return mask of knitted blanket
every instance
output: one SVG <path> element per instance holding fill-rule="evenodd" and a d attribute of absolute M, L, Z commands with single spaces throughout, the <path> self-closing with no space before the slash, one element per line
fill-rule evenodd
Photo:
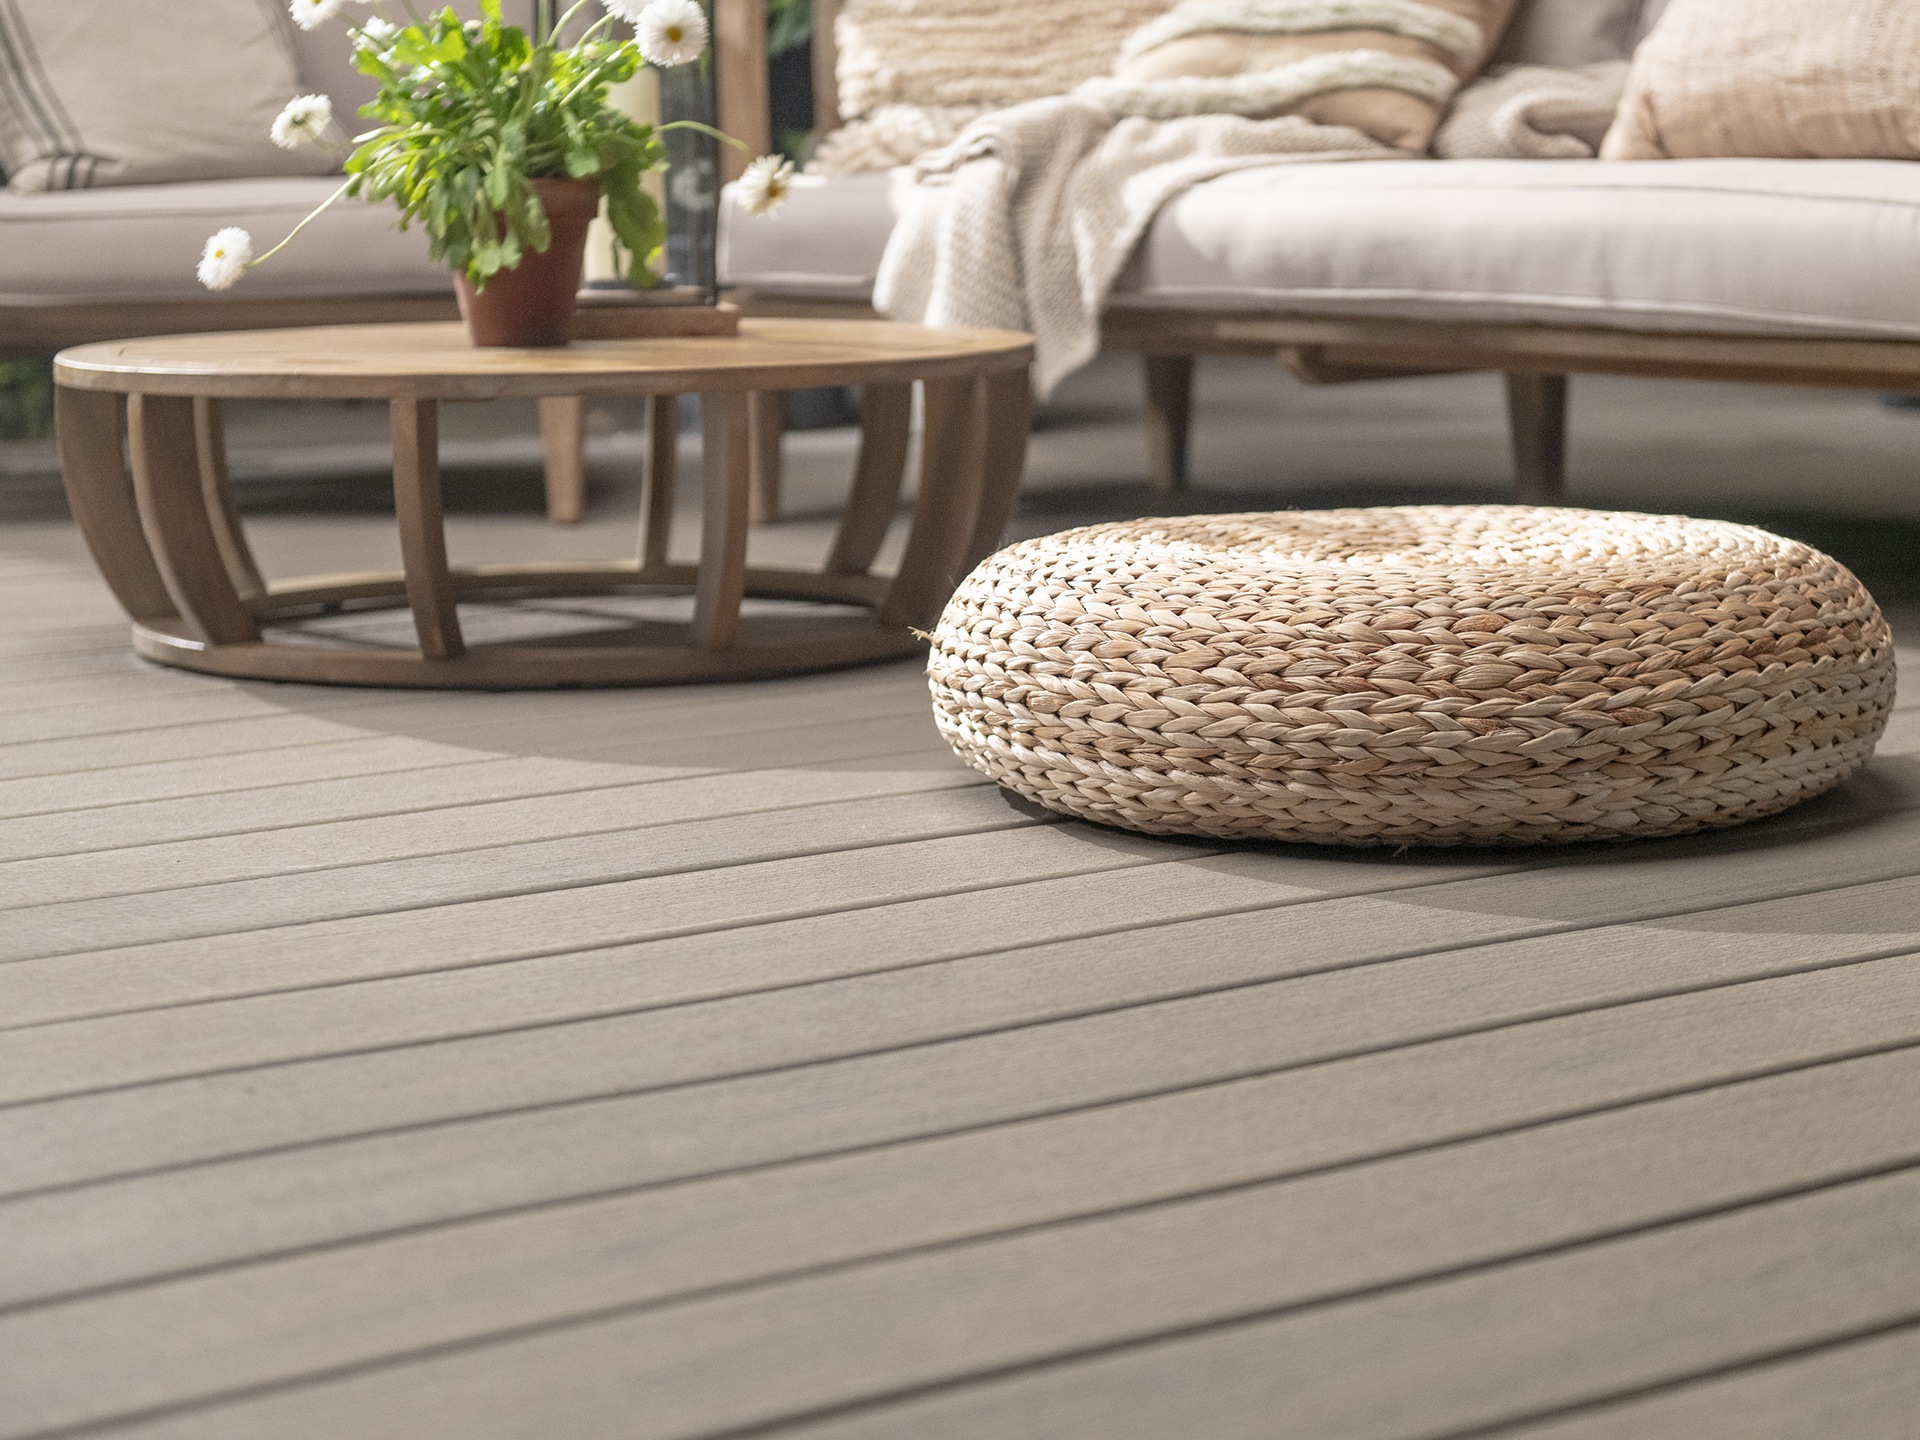
<path fill-rule="evenodd" d="M 1043 396 L 1096 353 L 1104 304 L 1138 241 L 1164 204 L 1194 184 L 1235 170 L 1296 160 L 1402 157 L 1353 129 L 1319 125 L 1299 117 L 1256 120 L 1223 113 L 1170 119 L 1118 118 L 1105 105 L 1078 94 L 1016 105 L 976 119 L 954 144 L 919 161 L 919 186 L 889 241 L 876 282 L 875 305 L 891 318 L 938 326 L 985 326 L 1030 331 L 1035 337 L 1034 387 Z"/>

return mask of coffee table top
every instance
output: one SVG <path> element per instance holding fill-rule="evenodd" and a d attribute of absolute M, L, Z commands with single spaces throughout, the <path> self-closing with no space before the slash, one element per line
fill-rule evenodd
<path fill-rule="evenodd" d="M 674 393 L 773 390 L 976 375 L 1023 367 L 1031 360 L 1032 340 L 1016 332 L 975 329 L 936 329 L 876 320 L 747 319 L 736 336 L 585 340 L 554 350 L 476 349 L 459 323 L 406 323 L 166 336 L 90 344 L 66 350 L 56 359 L 56 382 L 71 389 L 219 397 L 399 398 L 464 400 L 514 396 Z"/>

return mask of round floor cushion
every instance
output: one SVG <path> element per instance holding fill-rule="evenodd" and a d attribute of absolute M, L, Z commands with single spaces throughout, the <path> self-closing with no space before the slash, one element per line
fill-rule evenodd
<path fill-rule="evenodd" d="M 938 725 L 957 753 L 995 781 L 1052 810 L 1148 833 L 1386 845 L 1572 841 L 1674 834 L 1766 816 L 1832 787 L 1867 759 L 1893 705 L 1894 659 L 1888 627 L 1873 600 L 1849 570 L 1813 548 L 1749 527 L 1677 517 L 1514 506 L 1435 506 L 1185 517 L 1093 526 L 1018 544 L 990 558 L 958 588 L 938 627 L 929 668 Z"/>

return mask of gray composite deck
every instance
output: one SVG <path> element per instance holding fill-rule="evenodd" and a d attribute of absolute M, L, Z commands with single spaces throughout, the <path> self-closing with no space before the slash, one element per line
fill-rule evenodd
<path fill-rule="evenodd" d="M 39 523 L 0 532 L 0 1436 L 93 1434 L 175 1440 L 610 1440 L 750 1434 L 828 1440 L 1518 1436 L 1528 1440 L 1911 1440 L 1920 1434 L 1920 708 L 1903 710 L 1872 767 L 1837 794 L 1737 833 L 1618 849 L 1390 856 L 1163 843 L 1054 820 L 1011 804 L 944 753 L 911 664 L 746 686 L 511 696 L 432 696 L 235 684 L 143 666 L 70 535 Z M 339 524 L 282 523 L 274 554 L 326 551 Z"/>

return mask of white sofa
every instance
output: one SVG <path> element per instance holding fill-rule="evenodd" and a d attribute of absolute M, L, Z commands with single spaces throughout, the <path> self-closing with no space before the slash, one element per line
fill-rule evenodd
<path fill-rule="evenodd" d="M 1309 381 L 1353 380 L 1433 370 L 1494 369 L 1510 374 L 1518 489 L 1526 499 L 1554 498 L 1563 479 L 1565 375 L 1594 370 L 1920 390 L 1920 286 L 1905 279 L 1920 273 L 1920 165 L 1889 161 L 1706 160 L 1635 163 L 1405 160 L 1346 165 L 1278 165 L 1231 174 L 1190 189 L 1161 212 L 1126 273 L 1104 324 L 1107 346 L 1145 353 L 1156 476 L 1167 489 L 1183 484 L 1192 356 L 1213 351 L 1273 355 Z M 769 219 L 722 210 L 720 276 L 750 308 L 848 313 L 863 309 L 910 176 L 900 172 L 800 180 L 792 203 Z M 1650 0 L 1611 56 L 1624 59 L 1655 20 L 1665 0 Z M 1507 58 L 1560 65 L 1604 56 L 1525 52 Z"/>

